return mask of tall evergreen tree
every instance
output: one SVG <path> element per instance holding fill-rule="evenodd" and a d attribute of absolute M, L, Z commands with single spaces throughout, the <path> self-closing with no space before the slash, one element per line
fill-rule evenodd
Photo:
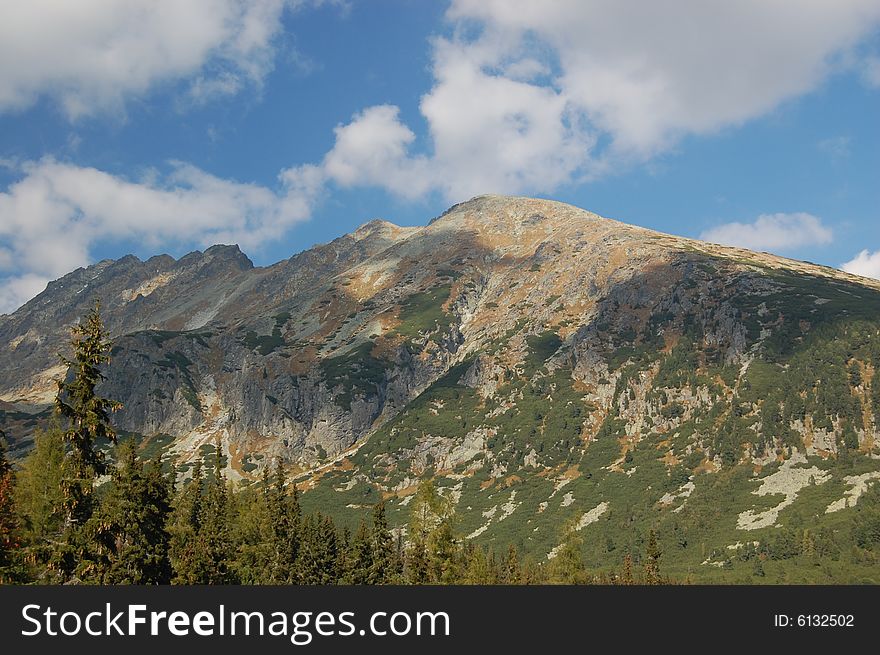
<path fill-rule="evenodd" d="M 426 478 L 420 482 L 413 502 L 409 527 L 410 535 L 410 546 L 407 560 L 409 581 L 414 584 L 435 583 L 446 583 L 458 578 L 461 574 L 457 543 L 452 526 L 454 515 L 453 505 L 448 498 L 438 493 L 432 481 Z"/>
<path fill-rule="evenodd" d="M 399 580 L 400 564 L 397 555 L 393 538 L 388 526 L 384 502 L 379 502 L 373 509 L 371 538 L 372 544 L 372 559 L 369 580 L 371 584 L 391 584 Z"/>
<path fill-rule="evenodd" d="M 67 366 L 67 377 L 57 381 L 58 389 L 55 400 L 56 411 L 68 425 L 63 436 L 68 445 L 62 469 L 61 489 L 65 514 L 65 529 L 61 539 L 53 550 L 50 566 L 64 580 L 75 573 L 89 575 L 95 565 L 91 562 L 93 542 L 83 529 L 95 510 L 94 483 L 96 477 L 107 472 L 104 457 L 99 447 L 101 442 L 116 442 L 116 433 L 110 424 L 110 413 L 120 408 L 122 404 L 98 395 L 95 388 L 104 378 L 101 367 L 110 362 L 111 345 L 100 316 L 100 307 L 98 301 L 83 321 L 72 329 L 73 360 L 59 354 L 63 366 Z"/>
<path fill-rule="evenodd" d="M 517 550 L 513 543 L 508 546 L 507 554 L 503 562 L 501 584 L 516 585 L 521 583 L 522 574 L 521 574 Z"/>
<path fill-rule="evenodd" d="M 286 475 L 280 460 L 276 460 L 276 466 L 271 486 L 266 486 L 266 495 L 268 506 L 270 525 L 270 541 L 269 582 L 275 584 L 290 584 L 295 582 L 296 568 L 295 564 L 299 552 L 301 512 L 295 483 L 291 484 L 291 493 L 288 492 Z"/>
<path fill-rule="evenodd" d="M 302 527 L 301 549 L 297 562 L 297 571 L 299 583 L 307 585 L 324 585 L 337 584 L 341 578 L 339 568 L 340 560 L 339 541 L 335 526 L 330 518 L 318 513 L 306 515 Z"/>
<path fill-rule="evenodd" d="M 362 519 L 358 529 L 347 548 L 345 579 L 345 583 L 359 585 L 376 584 L 372 578 L 374 560 L 373 559 L 373 546 L 370 532 Z"/>
<path fill-rule="evenodd" d="M 654 585 L 661 584 L 660 565 L 661 551 L 659 547 L 655 531 L 652 528 L 649 532 L 648 542 L 646 549 L 646 561 L 644 567 L 645 579 L 645 583 L 649 585 Z"/>
<path fill-rule="evenodd" d="M 168 549 L 169 536 L 166 527 L 170 506 L 170 492 L 157 462 L 145 466 L 138 458 L 134 441 L 127 441 L 119 450 L 120 465 L 113 471 L 109 492 L 94 517 L 93 523 L 97 524 L 96 532 L 106 547 L 106 564 L 101 572 L 101 582 L 107 584 L 167 584 L 171 577 Z"/>
<path fill-rule="evenodd" d="M 218 438 L 215 444 L 212 472 L 201 504 L 196 541 L 196 576 L 199 584 L 226 584 L 234 582 L 234 570 L 231 566 L 232 543 L 229 522 L 229 512 L 228 491 L 223 473 L 223 458 L 221 444 Z"/>
<path fill-rule="evenodd" d="M 100 306 L 98 302 L 81 323 L 72 328 L 73 360 L 59 354 L 62 364 L 67 367 L 67 378 L 57 381 L 58 391 L 55 400 L 56 411 L 68 424 L 64 436 L 70 447 L 65 460 L 65 476 L 62 487 L 67 525 L 81 525 L 89 518 L 93 509 L 93 478 L 106 472 L 104 457 L 99 448 L 100 441 L 116 443 L 116 432 L 110 424 L 110 413 L 122 407 L 119 402 L 101 397 L 96 392 L 97 385 L 105 379 L 100 367 L 109 363 L 112 344 L 108 339 L 100 315 Z"/>
<path fill-rule="evenodd" d="M 169 523 L 169 556 L 173 570 L 173 582 L 177 584 L 197 584 L 201 582 L 199 571 L 204 568 L 200 561 L 198 542 L 202 511 L 204 482 L 201 461 L 197 460 L 194 466 L 192 477 L 182 490 L 176 495 Z"/>
<path fill-rule="evenodd" d="M 463 555 L 464 565 L 464 583 L 474 585 L 491 585 L 498 583 L 497 572 L 495 568 L 493 558 L 480 547 L 469 544 L 465 547 Z"/>
<path fill-rule="evenodd" d="M 267 470 L 264 469 L 260 485 L 251 485 L 239 490 L 230 496 L 231 512 L 231 537 L 235 547 L 232 565 L 237 580 L 242 584 L 251 585 L 272 583 L 272 572 L 270 563 L 272 559 L 272 544 L 271 523 L 267 496 L 270 484 Z"/>
<path fill-rule="evenodd" d="M 6 434 L 0 429 L 0 584 L 14 582 L 20 580 L 23 572 L 19 558 L 21 542 L 19 523 L 14 504 L 14 472 L 11 465 L 6 456 Z"/>

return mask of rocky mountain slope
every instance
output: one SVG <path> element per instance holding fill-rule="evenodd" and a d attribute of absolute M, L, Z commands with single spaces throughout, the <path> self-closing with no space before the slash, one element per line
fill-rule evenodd
<path fill-rule="evenodd" d="M 0 419 L 22 450 L 52 395 L 69 328 L 97 297 L 116 345 L 103 392 L 125 403 L 116 424 L 143 437 L 146 450 L 163 453 L 185 475 L 193 460 L 220 435 L 233 479 L 255 479 L 263 466 L 280 456 L 300 478 L 306 503 L 354 521 L 375 501 L 386 499 L 391 520 L 402 525 L 418 478 L 429 474 L 455 500 L 461 534 L 503 546 L 511 541 L 538 558 L 552 557 L 564 526 L 577 532 L 591 561 L 600 567 L 641 544 L 649 526 L 659 530 L 671 565 L 711 573 L 743 568 L 757 545 L 790 536 L 819 550 L 851 527 L 880 473 L 880 284 L 821 266 L 674 237 L 612 221 L 558 202 L 486 195 L 455 206 L 423 228 L 400 228 L 380 220 L 270 267 L 256 268 L 235 246 L 219 246 L 175 260 L 166 256 L 105 261 L 67 275 L 12 315 L 0 317 Z"/>

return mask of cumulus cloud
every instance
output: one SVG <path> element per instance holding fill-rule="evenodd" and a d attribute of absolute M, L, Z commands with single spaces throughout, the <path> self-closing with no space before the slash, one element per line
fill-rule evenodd
<path fill-rule="evenodd" d="M 867 250 L 863 250 L 851 260 L 841 265 L 841 269 L 847 272 L 854 274 L 877 279 L 880 279 L 880 250 L 872 253 Z"/>
<path fill-rule="evenodd" d="M 249 85 L 258 85 L 272 68 L 284 10 L 320 2 L 316 0 L 185 0 L 78 0 L 74 3 L 51 0 L 5 3 L 0 24 L 0 111 L 23 109 L 45 96 L 57 101 L 70 118 L 121 108 L 129 97 L 142 94 L 163 83 L 186 81 L 191 99 L 200 101 L 237 92 Z"/>
<path fill-rule="evenodd" d="M 699 238 L 706 241 L 758 251 L 789 251 L 808 246 L 823 245 L 833 241 L 833 231 L 823 224 L 820 218 L 807 213 L 777 213 L 760 215 L 753 223 L 730 222 L 703 232 Z"/>
<path fill-rule="evenodd" d="M 503 34 L 507 43 L 533 34 L 550 48 L 560 64 L 555 83 L 566 98 L 585 112 L 597 128 L 611 135 L 616 150 L 646 156 L 666 147 L 682 134 L 711 132 L 762 115 L 785 100 L 813 89 L 834 66 L 833 56 L 846 51 L 874 29 L 880 19 L 880 5 L 874 0 L 747 0 L 743 2 L 709 3 L 699 0 L 676 0 L 651 4 L 636 0 L 559 0 L 537 3 L 526 0 L 454 0 L 448 14 L 456 20 L 480 20 L 487 34 Z"/>
<path fill-rule="evenodd" d="M 401 122 L 395 106 L 370 107 L 336 130 L 337 142 L 322 164 L 325 177 L 345 185 L 378 185 L 406 198 L 438 190 L 451 202 L 481 192 L 550 192 L 564 184 L 588 179 L 634 162 L 645 161 L 671 147 L 686 134 L 706 134 L 753 119 L 818 86 L 831 72 L 854 64 L 868 66 L 855 55 L 855 46 L 880 23 L 880 5 L 874 0 L 750 0 L 732 3 L 708 3 L 698 0 L 647 3 L 635 0 L 453 0 L 447 16 L 455 28 L 452 36 L 432 41 L 433 87 L 421 98 L 420 109 L 429 140 L 423 151 L 416 150 L 413 130 Z M 364 156 L 363 143 L 376 146 L 376 155 Z"/>
<path fill-rule="evenodd" d="M 278 190 L 217 178 L 191 165 L 172 161 L 168 173 L 154 172 L 144 179 L 133 181 L 99 170 L 46 159 L 21 166 L 19 179 L 0 194 L 0 292 L 0 312 L 11 311 L 43 289 L 47 282 L 91 261 L 90 250 L 98 242 L 137 240 L 158 249 L 169 244 L 210 245 L 216 243 L 237 243 L 252 249 L 281 236 L 290 226 L 309 217 L 319 188 L 302 172 L 281 174 Z"/>

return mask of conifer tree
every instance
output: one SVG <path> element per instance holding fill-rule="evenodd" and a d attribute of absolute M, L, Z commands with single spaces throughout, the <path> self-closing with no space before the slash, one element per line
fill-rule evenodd
<path fill-rule="evenodd" d="M 516 585 L 521 583 L 521 573 L 518 558 L 517 549 L 513 544 L 509 544 L 506 556 L 503 563 L 502 576 L 500 582 L 509 585 Z"/>
<path fill-rule="evenodd" d="M 429 581 L 429 564 L 427 546 L 426 542 L 420 534 L 416 533 L 410 543 L 405 555 L 406 565 L 406 578 L 408 583 L 414 585 L 427 584 Z"/>
<path fill-rule="evenodd" d="M 6 456 L 6 434 L 0 429 L 0 584 L 18 581 L 22 575 L 22 570 L 19 560 L 19 550 L 21 546 L 19 524 L 14 503 L 14 472 L 11 465 Z"/>
<path fill-rule="evenodd" d="M 68 424 L 63 435 L 67 445 L 62 471 L 61 490 L 65 515 L 64 532 L 52 551 L 49 567 L 64 581 L 74 574 L 89 577 L 96 568 L 93 535 L 87 535 L 83 528 L 95 510 L 94 483 L 96 477 L 106 472 L 106 466 L 100 446 L 101 442 L 116 443 L 116 432 L 110 424 L 110 413 L 120 408 L 121 403 L 98 396 L 96 386 L 105 379 L 100 367 L 109 363 L 111 347 L 100 316 L 100 306 L 98 301 L 81 323 L 72 328 L 73 360 L 59 354 L 61 361 L 67 368 L 67 378 L 57 381 L 58 389 L 55 400 L 56 413 Z"/>
<path fill-rule="evenodd" d="M 102 542 L 106 544 L 107 562 L 99 580 L 105 584 L 167 584 L 171 577 L 168 549 L 169 536 L 166 527 L 170 509 L 170 493 L 158 463 L 144 465 L 138 458 L 134 441 L 128 441 L 119 448 L 120 465 L 112 472 L 113 479 L 107 495 L 94 518 Z"/>
<path fill-rule="evenodd" d="M 371 539 L 372 553 L 371 569 L 369 578 L 370 584 L 392 584 L 399 578 L 399 563 L 392 535 L 388 527 L 384 502 L 380 502 L 373 507 Z"/>
<path fill-rule="evenodd" d="M 477 547 L 472 544 L 468 544 L 464 550 L 464 583 L 474 585 L 491 585 L 497 583 L 497 573 L 492 561 L 494 558 L 487 556 L 487 554 L 481 547 Z"/>
<path fill-rule="evenodd" d="M 269 582 L 273 584 L 290 584 L 295 582 L 295 564 L 299 549 L 301 512 L 296 485 L 291 483 L 292 493 L 288 493 L 286 476 L 280 460 L 276 460 L 276 466 L 271 487 L 267 487 L 266 496 L 268 504 L 270 527 L 270 541 Z"/>
<path fill-rule="evenodd" d="M 648 543 L 646 549 L 646 560 L 644 568 L 645 576 L 645 583 L 649 585 L 656 585 L 661 584 L 660 565 L 661 551 L 658 544 L 655 531 L 652 528 L 649 532 Z"/>
<path fill-rule="evenodd" d="M 199 584 L 226 584 L 234 582 L 234 571 L 230 564 L 230 556 L 232 552 L 232 543 L 228 515 L 229 511 L 228 492 L 223 471 L 223 458 L 221 444 L 218 438 L 215 444 L 212 472 L 201 503 L 196 541 L 196 577 Z"/>
<path fill-rule="evenodd" d="M 119 402 L 101 397 L 96 392 L 97 385 L 105 379 L 100 367 L 110 362 L 111 343 L 108 339 L 100 315 L 100 306 L 98 301 L 81 323 L 72 328 L 73 360 L 59 354 L 62 364 L 67 367 L 67 378 L 57 381 L 58 390 L 55 401 L 56 412 L 68 423 L 63 437 L 70 446 L 65 459 L 65 475 L 62 486 L 68 527 L 85 524 L 93 510 L 93 488 L 94 478 L 106 472 L 106 465 L 98 444 L 103 441 L 116 443 L 116 433 L 110 424 L 110 413 L 122 407 Z"/>
<path fill-rule="evenodd" d="M 200 562 L 198 544 L 202 510 L 204 484 L 201 461 L 197 460 L 194 466 L 192 478 L 180 492 L 176 495 L 169 525 L 170 540 L 169 545 L 169 556 L 173 570 L 173 582 L 177 584 L 198 584 L 200 580 L 199 570 L 204 567 Z"/>
<path fill-rule="evenodd" d="M 430 534 L 428 542 L 429 578 L 432 583 L 439 584 L 453 584 L 462 578 L 462 568 L 458 551 L 459 547 L 449 520 L 442 520 Z"/>
<path fill-rule="evenodd" d="M 230 496 L 231 536 L 235 549 L 231 564 L 235 572 L 236 579 L 243 585 L 272 584 L 273 571 L 271 566 L 272 556 L 272 528 L 269 510 L 268 496 L 271 484 L 268 470 L 264 467 L 260 485 L 251 485 L 239 490 Z"/>
<path fill-rule="evenodd" d="M 307 515 L 303 522 L 301 549 L 297 567 L 300 583 L 307 585 L 323 585 L 336 584 L 340 579 L 339 565 L 340 561 L 338 538 L 335 527 L 331 519 L 318 513 Z"/>
<path fill-rule="evenodd" d="M 628 553 L 624 556 L 622 570 L 619 579 L 619 583 L 623 585 L 630 585 L 634 584 L 634 581 L 632 569 L 632 556 Z"/>
<path fill-rule="evenodd" d="M 346 551 L 346 583 L 358 585 L 376 584 L 372 578 L 373 568 L 373 546 L 370 533 L 365 522 L 362 520 Z"/>
<path fill-rule="evenodd" d="M 447 583 L 461 576 L 460 563 L 457 558 L 458 546 L 452 527 L 453 507 L 449 499 L 438 493 L 432 481 L 426 478 L 420 482 L 413 501 L 409 526 L 411 542 L 408 557 L 408 580 L 413 584 L 436 583 Z"/>

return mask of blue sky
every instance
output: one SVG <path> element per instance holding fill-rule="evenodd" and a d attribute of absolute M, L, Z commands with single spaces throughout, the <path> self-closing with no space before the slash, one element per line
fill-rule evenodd
<path fill-rule="evenodd" d="M 492 0 L 410 1 L 232 0 L 82 0 L 68 7 L 46 0 L 0 8 L 0 312 L 13 310 L 70 269 L 132 252 L 144 258 L 164 251 L 176 256 L 218 242 L 238 242 L 258 265 L 271 263 L 379 217 L 404 225 L 421 225 L 453 203 L 481 193 L 527 194 L 562 200 L 613 218 L 658 230 L 766 250 L 880 278 L 880 0 L 746 0 L 730 3 L 678 0 L 658 4 L 626 0 Z"/>

